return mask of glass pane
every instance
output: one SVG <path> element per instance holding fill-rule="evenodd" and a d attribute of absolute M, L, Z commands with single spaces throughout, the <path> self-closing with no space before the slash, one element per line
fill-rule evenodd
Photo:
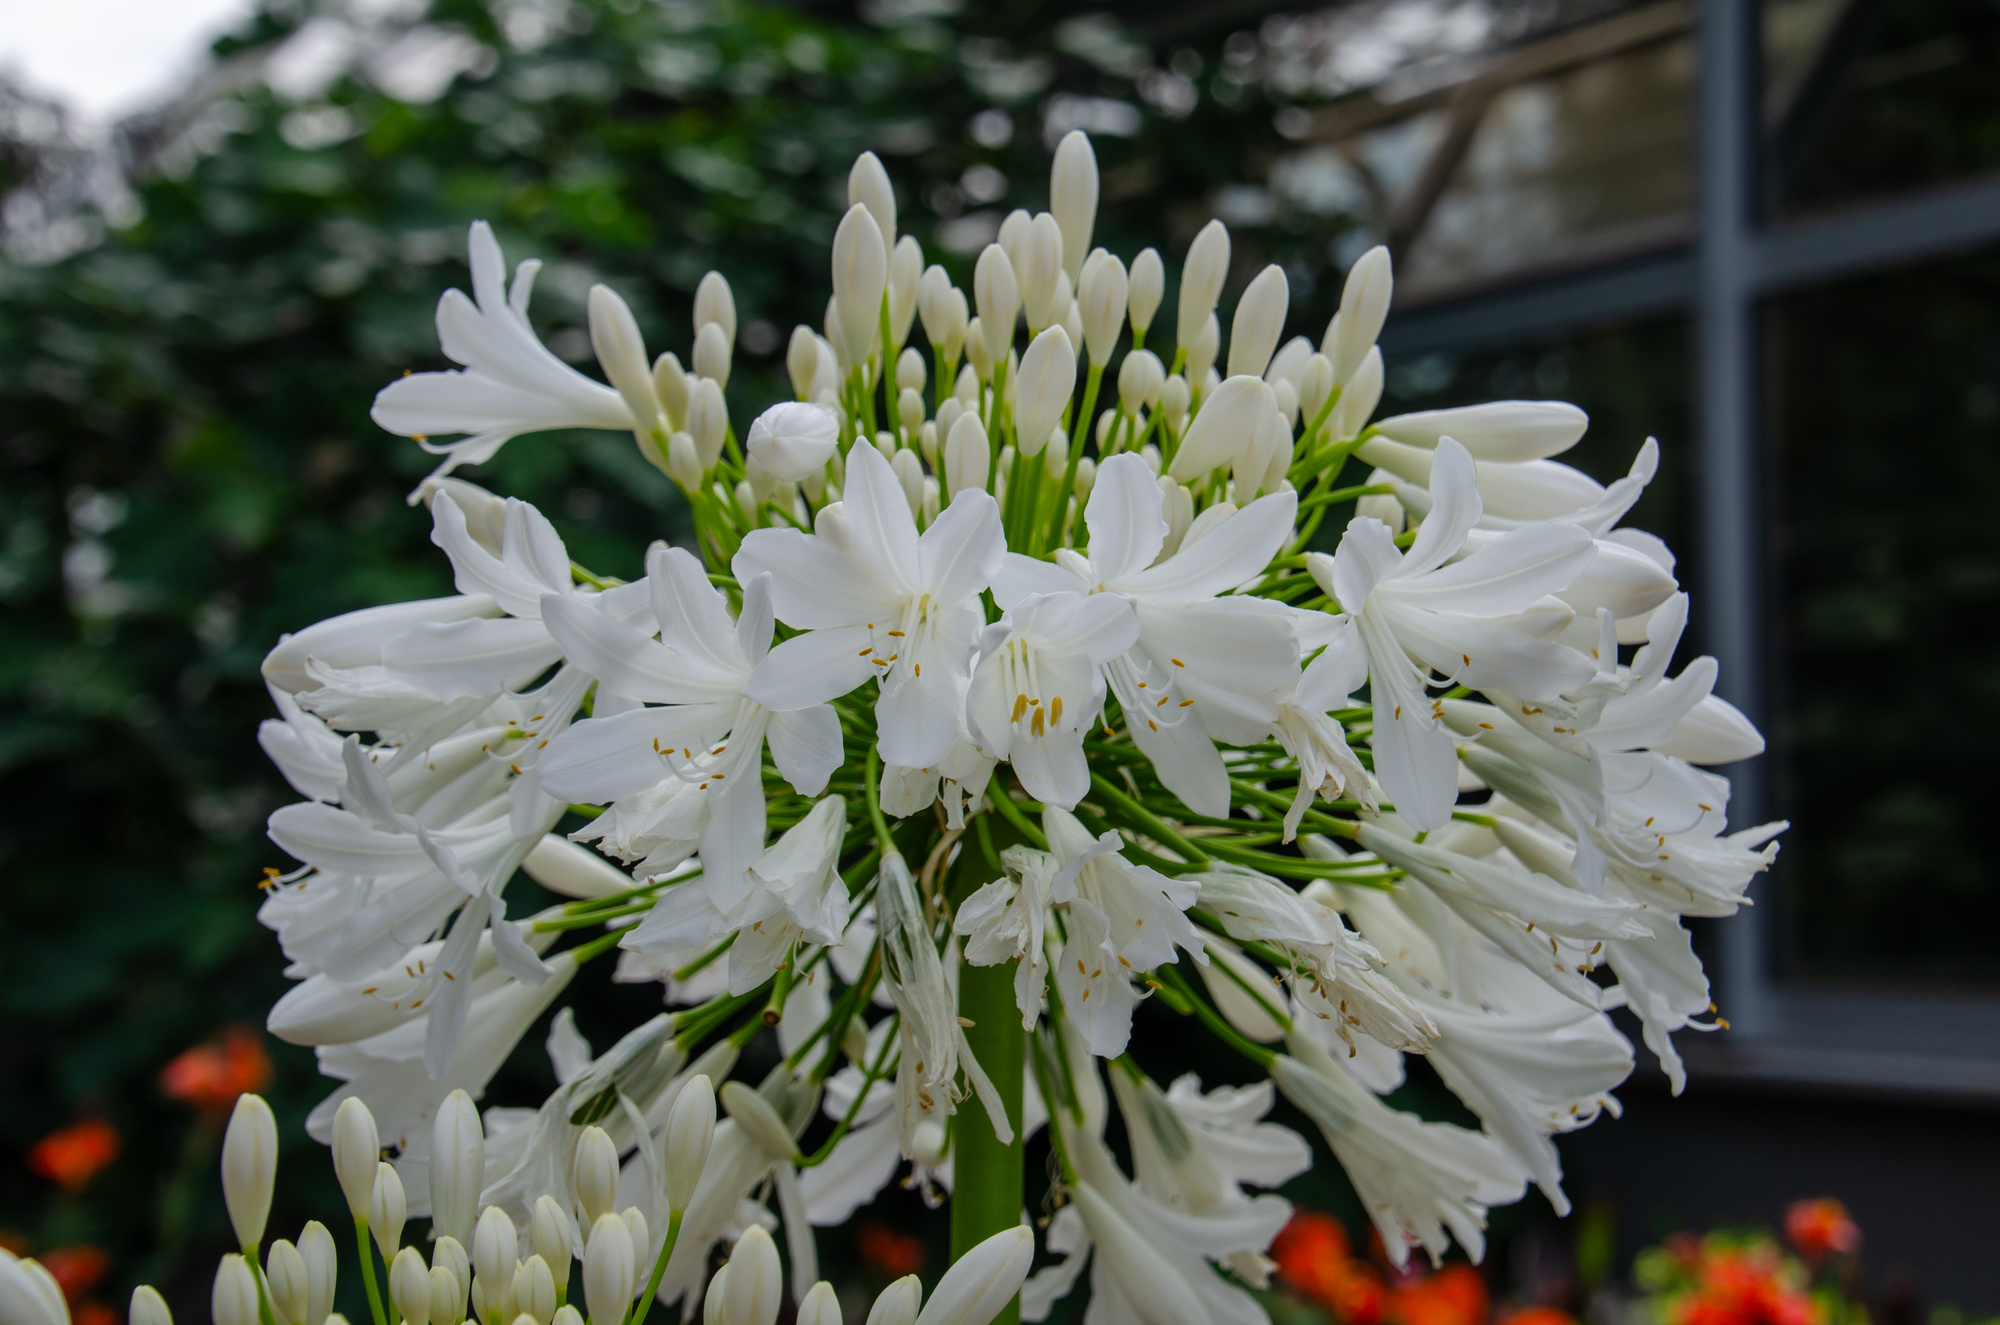
<path fill-rule="evenodd" d="M 1390 352 L 1387 387 L 1379 415 L 1512 398 L 1566 399 L 1590 414 L 1590 429 L 1578 445 L 1557 458 L 1606 483 L 1625 475 L 1645 437 L 1657 436 L 1663 452 L 1659 474 L 1623 524 L 1656 532 L 1685 557 L 1689 548 L 1686 494 L 1691 485 L 1690 350 L 1687 320 L 1675 318 L 1593 329 L 1538 345 L 1411 358 Z"/>
<path fill-rule="evenodd" d="M 1767 327 L 1779 542 L 1772 736 L 1778 812 L 1793 820 L 1778 866 L 1791 974 L 1815 979 L 1999 983 L 2000 894 L 1989 833 L 1992 733 L 2000 728 L 2000 352 L 2000 253 L 1979 258 L 1788 298 L 1769 309 Z"/>
<path fill-rule="evenodd" d="M 1610 55 L 1555 75 L 1514 85 L 1497 94 L 1412 244 L 1399 274 L 1400 292 L 1415 300 L 1540 269 L 1569 268 L 1663 247 L 1690 232 L 1692 43 L 1681 37 Z"/>
<path fill-rule="evenodd" d="M 1933 185 L 2000 169 L 2000 7 L 1987 0 L 1767 0 L 1764 19 L 1767 81 L 1766 112 L 1773 140 L 1771 189 L 1777 215 L 1790 217 L 1869 198 Z"/>

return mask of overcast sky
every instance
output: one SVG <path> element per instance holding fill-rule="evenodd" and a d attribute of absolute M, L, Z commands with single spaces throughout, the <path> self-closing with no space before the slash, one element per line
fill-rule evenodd
<path fill-rule="evenodd" d="M 0 0 L 0 62 L 36 90 L 65 102 L 87 126 L 102 126 L 159 98 L 201 61 L 209 42 L 251 9 L 251 0 Z"/>

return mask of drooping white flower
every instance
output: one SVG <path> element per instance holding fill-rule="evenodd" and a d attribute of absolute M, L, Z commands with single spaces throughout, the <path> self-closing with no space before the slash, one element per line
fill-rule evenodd
<path fill-rule="evenodd" d="M 972 604 L 991 581 L 1004 551 L 998 508 L 989 493 L 964 489 L 920 536 L 890 464 L 870 447 L 856 446 L 848 458 L 843 534 L 836 540 L 795 530 L 755 530 L 746 536 L 733 566 L 742 582 L 769 573 L 776 616 L 804 633 L 782 643 L 758 664 L 746 692 L 764 706 L 784 710 L 820 704 L 879 677 L 878 742 L 884 762 L 916 768 L 931 767 L 946 758 L 959 734 L 958 699 L 979 617 Z"/>
<path fill-rule="evenodd" d="M 801 794 L 817 795 L 842 758 L 838 718 L 823 702 L 776 710 L 747 696 L 752 675 L 769 651 L 773 628 L 770 581 L 762 576 L 745 581 L 742 614 L 731 622 L 725 602 L 690 553 L 659 547 L 648 558 L 648 581 L 661 634 L 657 642 L 611 618 L 551 597 L 546 604 L 550 625 L 567 653 L 614 690 L 657 704 L 580 722 L 552 744 L 543 761 L 543 777 L 557 794 L 570 799 L 619 802 L 639 796 L 647 809 L 662 801 L 685 814 L 687 849 L 699 843 L 706 877 L 733 908 L 748 888 L 742 874 L 756 858 L 764 840 L 765 804 L 759 768 L 767 741 L 775 764 Z M 648 873 L 680 864 L 680 858 L 649 856 Z"/>
<path fill-rule="evenodd" d="M 1288 492 L 1265 497 L 1209 526 L 1170 557 L 1159 559 L 1167 533 L 1162 490 L 1141 457 L 1123 453 L 1100 465 L 1084 514 L 1090 537 L 1086 555 L 1060 549 L 1054 565 L 1010 553 L 995 583 L 995 599 L 1005 609 L 1036 593 L 1110 593 L 1133 603 L 1141 627 L 1137 645 L 1105 669 L 1135 743 L 1151 760 L 1164 785 L 1199 814 L 1225 816 L 1230 798 L 1226 771 L 1213 742 L 1250 745 L 1264 739 L 1297 682 L 1299 650 L 1287 613 L 1249 596 L 1217 597 L 1261 573 L 1289 532 L 1296 499 Z"/>
<path fill-rule="evenodd" d="M 1530 699 L 1550 699 L 1590 680 L 1597 670 L 1589 658 L 1538 637 L 1570 619 L 1566 606 L 1554 620 L 1541 601 L 1568 583 L 1595 555 L 1590 537 L 1573 525 L 1545 524 L 1524 528 L 1448 565 L 1481 513 L 1466 450 L 1446 439 L 1438 448 L 1432 476 L 1434 505 L 1407 554 L 1397 549 L 1385 524 L 1361 517 L 1351 522 L 1334 556 L 1310 554 L 1307 560 L 1316 580 L 1341 607 L 1366 652 L 1373 709 L 1377 775 L 1403 818 L 1422 831 L 1444 824 L 1456 795 L 1455 748 L 1436 705 L 1423 691 L 1431 673 L 1476 689 L 1492 686 Z"/>
<path fill-rule="evenodd" d="M 488 223 L 475 220 L 468 237 L 474 298 L 452 288 L 440 299 L 436 319 L 441 347 L 462 369 L 407 375 L 381 390 L 370 416 L 387 431 L 421 438 L 425 449 L 446 457 L 435 473 L 442 476 L 459 465 L 488 461 L 510 438 L 525 432 L 574 427 L 617 429 L 634 427 L 631 414 L 618 392 L 579 374 L 541 344 L 527 318 L 527 307 L 540 260 L 522 261 L 508 290 L 502 253 Z M 432 434 L 471 434 L 456 443 L 440 444 L 427 440 Z"/>
<path fill-rule="evenodd" d="M 1049 853 L 1015 845 L 1001 852 L 1004 877 L 984 885 L 957 908 L 953 931 L 966 939 L 963 956 L 968 964 L 982 966 L 1016 962 L 1015 989 L 1024 1029 L 1032 1030 L 1041 1013 L 1048 971 L 1045 943 L 1050 907 L 1054 904 L 1059 861 Z"/>

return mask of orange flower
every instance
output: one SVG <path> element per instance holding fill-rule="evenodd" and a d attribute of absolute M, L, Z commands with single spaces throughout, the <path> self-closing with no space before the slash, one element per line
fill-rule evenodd
<path fill-rule="evenodd" d="M 896 1279 L 921 1271 L 926 1259 L 925 1249 L 921 1240 L 914 1236 L 896 1231 L 881 1223 L 870 1221 L 862 1225 L 856 1232 L 857 1249 L 866 1267 L 887 1278 Z"/>
<path fill-rule="evenodd" d="M 1460 1263 L 1451 1265 L 1418 1281 L 1397 1289 L 1392 1293 L 1388 1310 L 1389 1316 L 1405 1325 L 1484 1325 L 1490 1307 L 1484 1279 L 1471 1266 Z"/>
<path fill-rule="evenodd" d="M 1839 1200 L 1825 1199 L 1796 1201 L 1788 1208 L 1785 1218 L 1785 1236 L 1810 1266 L 1817 1268 L 1829 1254 L 1851 1255 L 1860 1249 L 1861 1232 Z"/>
<path fill-rule="evenodd" d="M 80 1304 L 73 1310 L 72 1317 L 73 1325 L 120 1325 L 120 1315 L 115 1309 L 100 1301 L 91 1300 Z"/>
<path fill-rule="evenodd" d="M 169 1096 L 207 1111 L 220 1112 L 231 1108 L 240 1094 L 261 1091 L 269 1084 L 272 1074 L 271 1062 L 262 1047 L 261 1036 L 253 1027 L 238 1025 L 227 1030 L 221 1038 L 186 1050 L 164 1068 L 159 1079 L 162 1089 Z"/>
<path fill-rule="evenodd" d="M 100 1119 L 89 1118 L 42 1138 L 31 1150 L 28 1158 L 31 1171 L 58 1184 L 72 1194 L 81 1192 L 98 1172 L 110 1164 L 119 1154 L 121 1143 L 118 1131 Z"/>
<path fill-rule="evenodd" d="M 1337 1219 L 1318 1211 L 1298 1210 L 1269 1249 L 1282 1281 L 1346 1325 L 1379 1325 L 1390 1294 L 1378 1274 L 1367 1263 L 1352 1257 L 1348 1235 Z"/>
<path fill-rule="evenodd" d="M 37 1258 L 61 1288 L 67 1301 L 73 1305 L 106 1277 L 110 1268 L 110 1258 L 103 1249 L 87 1244 L 75 1244 L 51 1249 Z"/>

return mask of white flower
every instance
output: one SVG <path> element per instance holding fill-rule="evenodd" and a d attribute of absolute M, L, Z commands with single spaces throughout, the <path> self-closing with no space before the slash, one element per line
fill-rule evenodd
<path fill-rule="evenodd" d="M 1299 767 L 1299 778 L 1293 801 L 1284 818 L 1285 841 L 1292 840 L 1316 793 L 1329 801 L 1351 794 L 1365 809 L 1376 809 L 1372 778 L 1348 745 L 1346 729 L 1328 716 L 1330 710 L 1348 707 L 1350 696 L 1366 678 L 1367 659 L 1356 632 L 1343 631 L 1302 671 L 1295 696 L 1279 704 L 1273 734 Z"/>
<path fill-rule="evenodd" d="M 787 402 L 771 407 L 753 421 L 745 442 L 746 453 L 776 480 L 797 482 L 820 472 L 833 455 L 839 439 L 839 421 L 833 412 L 815 403 Z"/>
<path fill-rule="evenodd" d="M 1051 851 L 1063 867 L 1052 888 L 1057 902 L 1086 901 L 1102 911 L 1109 925 L 1108 938 L 1119 966 L 1142 971 L 1173 960 L 1177 945 L 1203 961 L 1201 936 L 1184 913 L 1198 898 L 1200 886 L 1193 878 L 1170 878 L 1146 866 L 1133 864 L 1119 855 L 1124 840 L 1111 831 L 1094 840 L 1076 817 L 1054 805 L 1045 809 L 1042 822 Z"/>
<path fill-rule="evenodd" d="M 802 795 L 817 795 L 842 758 L 838 719 L 829 706 L 809 702 L 791 710 L 770 709 L 745 694 L 754 670 L 767 655 L 773 630 L 770 581 L 762 577 L 746 580 L 741 617 L 731 622 L 724 598 L 708 581 L 698 562 L 684 550 L 657 547 L 647 558 L 653 610 L 662 630 L 658 642 L 600 613 L 551 597 L 546 604 L 551 628 L 567 653 L 611 689 L 657 704 L 580 722 L 551 745 L 542 762 L 543 778 L 555 793 L 569 800 L 674 802 L 688 818 L 688 846 L 698 831 L 705 879 L 724 891 L 719 900 L 732 908 L 747 892 L 743 873 L 757 858 L 765 835 L 765 801 L 759 768 L 767 740 L 774 763 Z M 648 860 L 649 873 L 680 860 Z"/>
<path fill-rule="evenodd" d="M 1113 595 L 1029 594 L 980 634 L 967 703 L 968 725 L 983 751 L 1012 765 L 1024 788 L 1038 801 L 1072 807 L 1089 791 L 1089 768 L 1082 749 L 1083 737 L 1103 707 L 1105 685 L 1101 668 L 1131 647 L 1138 638 L 1139 622 L 1129 602 Z"/>
<path fill-rule="evenodd" d="M 1060 864 L 1052 854 L 1016 845 L 1002 851 L 1003 878 L 984 885 L 958 907 L 954 920 L 954 932 L 965 937 L 964 960 L 971 965 L 986 966 L 1011 961 L 1016 963 L 1015 989 L 1024 1029 L 1031 1030 L 1040 1016 L 1049 969 L 1044 944 Z"/>
<path fill-rule="evenodd" d="M 1405 1265 L 1411 1244 L 1423 1246 L 1437 1263 L 1454 1237 L 1476 1261 L 1483 1256 L 1486 1209 L 1519 1199 L 1526 1185 L 1518 1162 L 1486 1135 L 1444 1123 L 1428 1122 L 1386 1106 L 1311 1037 L 1294 1034 L 1290 1056 L 1279 1055 L 1270 1071 L 1277 1087 L 1318 1126 L 1353 1183 L 1394 1264 Z"/>
<path fill-rule="evenodd" d="M 381 390 L 370 415 L 383 429 L 407 436 L 461 433 L 473 435 L 444 446 L 424 440 L 424 448 L 445 457 L 436 474 L 490 459 L 506 441 L 523 432 L 576 427 L 617 429 L 634 427 L 632 416 L 618 392 L 576 372 L 542 345 L 527 318 L 527 306 L 540 260 L 522 261 L 509 291 L 505 287 L 504 257 L 489 225 L 475 220 L 470 229 L 469 244 L 474 300 L 453 288 L 441 298 L 435 319 L 444 354 L 464 367 L 458 370 L 407 375 Z"/>
<path fill-rule="evenodd" d="M 1346 613 L 1368 656 L 1377 775 L 1401 816 L 1420 830 L 1435 829 L 1448 819 L 1456 788 L 1455 748 L 1435 703 L 1423 691 L 1429 673 L 1477 689 L 1493 687 L 1531 699 L 1550 699 L 1591 679 L 1596 669 L 1588 657 L 1536 637 L 1543 629 L 1568 623 L 1568 608 L 1552 621 L 1540 601 L 1569 583 L 1595 555 L 1591 538 L 1574 525 L 1543 524 L 1517 531 L 1448 566 L 1481 513 L 1469 454 L 1448 439 L 1438 447 L 1433 475 L 1434 506 L 1407 555 L 1397 549 L 1385 524 L 1360 517 L 1351 522 L 1334 556 L 1308 555 L 1313 576 Z"/>
<path fill-rule="evenodd" d="M 964 489 L 920 537 L 894 472 L 872 447 L 856 446 L 849 455 L 844 495 L 845 535 L 837 541 L 795 530 L 755 530 L 746 536 L 733 567 L 744 583 L 768 571 L 777 618 L 806 632 L 779 645 L 758 665 L 747 692 L 768 708 L 791 709 L 822 703 L 879 676 L 881 691 L 876 710 L 882 758 L 889 763 L 924 769 L 944 760 L 958 736 L 958 696 L 979 616 L 974 605 L 997 569 L 1004 549 L 997 504 L 983 491 Z"/>
<path fill-rule="evenodd" d="M 1175 555 L 1159 561 L 1167 532 L 1162 491 L 1147 464 L 1137 455 L 1120 454 L 1101 464 L 1084 513 L 1091 538 L 1086 556 L 1059 550 L 1056 565 L 1010 554 L 994 585 L 996 602 L 1009 609 L 1033 593 L 1075 592 L 1116 594 L 1134 604 L 1140 625 L 1138 644 L 1106 669 L 1135 743 L 1150 758 L 1163 784 L 1199 814 L 1225 816 L 1230 800 L 1227 775 L 1213 741 L 1250 745 L 1264 739 L 1297 682 L 1299 649 L 1287 614 L 1271 603 L 1245 596 L 1216 597 L 1260 574 L 1289 533 L 1296 500 L 1290 492 L 1265 497 L 1188 537 Z"/>

